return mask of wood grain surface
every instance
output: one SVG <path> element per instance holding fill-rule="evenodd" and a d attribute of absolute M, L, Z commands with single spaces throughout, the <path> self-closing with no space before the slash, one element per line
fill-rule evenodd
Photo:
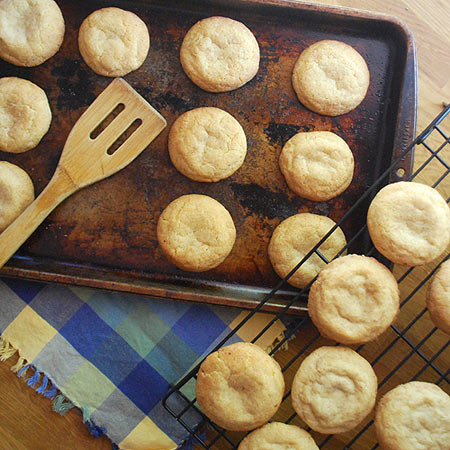
<path fill-rule="evenodd" d="M 50 401 L 38 395 L 13 373 L 9 369 L 16 361 L 16 357 L 0 364 L 0 450 L 69 450 L 111 449 L 111 442 L 106 438 L 94 439 L 89 433 L 78 412 L 73 409 L 63 417 L 52 411 Z M 418 131 L 422 130 L 442 109 L 442 103 L 450 101 L 450 60 L 449 56 L 450 40 L 450 7 L 447 0 L 401 0 L 397 1 L 383 0 L 322 0 L 322 4 L 350 7 L 391 14 L 403 20 L 411 29 L 415 37 L 417 46 L 419 74 Z M 295 355 L 305 336 L 290 342 L 288 351 L 279 354 L 280 362 L 288 361 Z M 424 273 L 419 272 L 402 287 L 406 292 L 410 291 Z M 422 366 L 420 360 L 411 359 L 411 373 Z M 431 170 L 420 181 L 430 182 L 435 180 L 434 174 Z M 426 157 L 418 152 L 416 156 L 417 165 Z M 408 309 L 404 314 L 413 317 L 418 311 Z M 447 180 L 445 190 L 450 196 L 450 180 Z M 449 369 L 448 359 L 445 363 L 444 370 Z"/>

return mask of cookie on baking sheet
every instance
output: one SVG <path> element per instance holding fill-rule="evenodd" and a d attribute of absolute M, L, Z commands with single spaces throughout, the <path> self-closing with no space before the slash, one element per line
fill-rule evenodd
<path fill-rule="evenodd" d="M 314 430 L 323 433 L 342 433 L 350 430 L 357 426 L 372 410 L 375 404 L 377 392 L 377 378 L 370 363 L 353 350 L 347 347 L 340 346 L 330 347 L 326 346 L 319 348 L 306 357 L 301 364 L 294 378 L 291 392 L 293 408 L 304 422 Z"/>
<path fill-rule="evenodd" d="M 437 327 L 449 335 L 450 335 L 450 260 L 446 260 L 434 275 L 429 286 L 427 293 L 427 307 L 432 320 Z"/>
<path fill-rule="evenodd" d="M 86 18 L 81 25 L 78 36 L 79 50 L 86 64 L 97 74 L 110 77 L 118 77 L 123 76 L 137 69 L 145 62 L 150 46 L 150 36 L 146 25 L 135 13 L 114 7 L 107 7 L 95 11 Z"/>
<path fill-rule="evenodd" d="M 274 231 L 269 244 L 268 251 L 269 258 L 274 269 L 281 278 L 285 277 L 330 230 L 336 224 L 333 220 L 325 216 L 308 213 L 301 213 L 290 217 L 281 222 Z M 319 272 L 326 264 L 317 254 L 313 253 L 289 279 L 287 283 L 300 288 L 305 287 Z M 346 238 L 339 226 L 318 249 L 330 262 L 346 245 Z"/>
<path fill-rule="evenodd" d="M 383 396 L 377 405 L 375 419 L 375 429 L 379 443 L 384 450 L 448 450 L 450 446 L 450 396 L 436 385 L 428 382 L 413 381 L 396 387 Z"/>
<path fill-rule="evenodd" d="M 52 115 L 48 99 L 45 92 L 39 87 L 33 83 L 27 80 L 15 77 L 0 78 L 0 151 L 15 153 L 21 153 L 36 147 L 47 132 L 50 126 Z"/>
<path fill-rule="evenodd" d="M 244 161 L 247 150 L 246 136 L 239 122 L 229 113 L 221 109 L 213 107 L 201 107 L 186 112 L 177 118 L 169 131 L 168 148 L 171 160 L 174 165 L 182 174 L 195 181 L 208 182 L 214 182 L 228 177 L 241 167 Z"/>
<path fill-rule="evenodd" d="M 416 182 L 396 182 L 386 186 L 379 191 L 371 203 L 367 215 L 367 225 L 373 243 L 378 251 L 393 262 L 408 266 L 423 265 L 433 260 L 443 253 L 450 242 L 450 209 L 446 202 L 435 188 Z"/>
<path fill-rule="evenodd" d="M 226 17 L 214 16 L 199 21 L 189 30 L 184 38 L 180 51 L 181 64 L 187 76 L 199 87 L 210 92 L 224 92 L 233 90 L 242 86 L 252 79 L 258 72 L 260 56 L 259 46 L 253 33 L 242 23 Z"/>
<path fill-rule="evenodd" d="M 302 429 L 294 425 L 289 425 L 278 422 L 271 422 L 252 432 L 243 439 L 239 445 L 238 450 L 318 450 L 319 448 L 309 433 Z"/>
<path fill-rule="evenodd" d="M 399 290 L 397 282 L 391 272 L 382 264 L 372 257 L 351 254 L 336 259 L 330 263 L 321 271 L 311 287 L 308 299 L 308 312 L 314 324 L 323 336 L 345 344 L 356 344 L 371 341 L 384 332 L 394 322 L 399 310 Z"/>
<path fill-rule="evenodd" d="M 370 80 L 370 73 L 364 58 L 352 47 L 344 42 L 332 40 L 323 40 L 315 43 L 306 48 L 299 56 L 294 67 L 292 77 L 293 86 L 298 98 L 303 105 L 315 112 L 326 115 L 333 116 L 344 114 L 356 108 L 362 101 L 366 95 Z"/>
<path fill-rule="evenodd" d="M 208 356 L 200 366 L 196 386 L 196 394 L 198 403 L 205 414 L 213 421 L 222 428 L 233 431 L 245 431 L 252 430 L 268 422 L 278 409 L 283 397 L 285 384 L 283 375 L 278 363 L 258 346 L 250 343 L 240 342 L 222 348 Z"/>
<path fill-rule="evenodd" d="M 2 0 L 0 4 L 0 57 L 14 65 L 30 67 L 40 65 L 54 55 L 59 49 L 64 39 L 65 25 L 61 11 L 56 2 L 52 0 Z"/>
<path fill-rule="evenodd" d="M 236 232 L 232 217 L 222 204 L 207 195 L 189 194 L 180 197 L 170 203 L 164 210 L 159 218 L 157 226 L 157 239 L 166 257 L 179 268 L 187 271 L 200 272 L 209 270 L 221 264 L 231 251 L 235 242 Z"/>
<path fill-rule="evenodd" d="M 26 208 L 34 199 L 34 188 L 33 183 L 27 172 L 15 165 L 5 161 L 0 161 L 0 233 L 6 229 Z"/>
<path fill-rule="evenodd" d="M 279 161 L 280 168 L 290 189 L 300 196 L 315 201 L 326 201 L 342 193 L 352 181 L 354 169 L 354 160 L 352 152 L 345 141 L 334 133 L 326 131 L 317 131 L 315 132 L 304 132 L 298 133 L 287 141 L 282 150 Z"/>

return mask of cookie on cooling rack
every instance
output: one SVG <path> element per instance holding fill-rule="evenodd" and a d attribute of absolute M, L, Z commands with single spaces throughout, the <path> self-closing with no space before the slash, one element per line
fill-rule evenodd
<path fill-rule="evenodd" d="M 38 86 L 27 80 L 15 77 L 0 78 L 0 151 L 15 153 L 21 153 L 36 147 L 47 132 L 50 126 L 52 115 L 48 99 L 45 92 Z"/>
<path fill-rule="evenodd" d="M 309 433 L 302 429 L 294 425 L 289 425 L 278 422 L 271 422 L 252 432 L 245 437 L 239 445 L 238 450 L 320 450 Z"/>
<path fill-rule="evenodd" d="M 318 131 L 314 132 L 299 132 L 286 142 L 282 150 L 279 161 L 280 168 L 290 189 L 300 196 L 315 201 L 327 201 L 342 193 L 349 185 L 353 177 L 354 165 L 353 154 L 345 141 L 334 133 L 326 131 Z"/>
<path fill-rule="evenodd" d="M 180 51 L 181 64 L 187 76 L 199 87 L 210 92 L 224 92 L 233 90 L 242 86 L 252 79 L 258 72 L 260 56 L 259 46 L 253 33 L 241 22 L 226 17 L 214 16 L 199 21 L 189 30 L 184 38 Z"/>
<path fill-rule="evenodd" d="M 311 45 L 302 52 L 296 62 L 293 70 L 292 81 L 294 89 L 301 103 L 312 111 L 325 115 L 334 116 L 344 114 L 356 108 L 362 101 L 366 95 L 370 80 L 370 73 L 364 58 L 352 47 L 344 42 L 332 40 L 322 40 Z"/>
<path fill-rule="evenodd" d="M 450 448 L 450 396 L 436 385 L 428 382 L 413 381 L 396 387 L 383 396 L 377 405 L 375 419 L 375 425 L 376 433 L 379 443 L 384 450 L 442 450 Z"/>
<path fill-rule="evenodd" d="M 79 50 L 86 64 L 97 74 L 110 77 L 118 77 L 123 76 L 137 69 L 145 62 L 150 46 L 150 36 L 146 25 L 135 13 L 114 7 L 107 7 L 95 11 L 86 18 L 81 25 L 78 36 Z"/>
<path fill-rule="evenodd" d="M 429 286 L 427 293 L 427 307 L 431 318 L 435 325 L 444 332 L 450 335 L 450 260 L 446 260 L 434 275 Z"/>
<path fill-rule="evenodd" d="M 60 9 L 54 0 L 35 0 L 31 1 L 17 0 L 2 0 L 0 4 L 0 58 L 18 66 L 30 67 L 40 65 L 54 55 L 59 49 L 63 41 L 65 30 L 64 20 Z"/>
<path fill-rule="evenodd" d="M 278 409 L 281 403 L 285 387 L 284 380 L 279 364 L 258 346 L 253 344 L 241 342 L 224 347 L 209 355 L 200 366 L 196 386 L 196 394 L 198 403 L 203 411 L 211 420 L 224 429 L 232 431 L 245 431 L 252 430 L 268 422 Z"/>
<path fill-rule="evenodd" d="M 168 141 L 168 147 L 170 158 L 176 169 L 192 180 L 203 182 L 215 182 L 228 177 L 240 168 L 244 161 L 247 150 L 247 145 L 245 133 L 238 121 L 229 113 L 219 108 L 211 107 L 201 107 L 186 112 L 177 118 L 170 130 Z"/>
<path fill-rule="evenodd" d="M 367 225 L 372 240 L 377 250 L 392 262 L 408 266 L 423 265 L 433 260 L 445 251 L 450 241 L 450 209 L 446 202 L 435 188 L 416 182 L 396 182 L 386 186 L 379 191 L 371 203 L 367 215 Z"/>
<path fill-rule="evenodd" d="M 328 217 L 309 213 L 300 213 L 286 219 L 279 224 L 274 231 L 269 244 L 268 251 L 269 258 L 274 269 L 281 278 L 287 276 L 290 272 L 329 231 L 336 223 Z M 318 255 L 313 253 L 289 279 L 288 283 L 296 287 L 303 288 L 313 279 L 326 264 Z M 346 239 L 342 230 L 338 227 L 324 243 L 319 247 L 319 251 L 330 261 L 346 246 Z"/>
<path fill-rule="evenodd" d="M 6 229 L 25 209 L 34 199 L 34 188 L 32 180 L 24 170 L 15 165 L 5 161 L 0 161 L 0 233 Z"/>
<path fill-rule="evenodd" d="M 354 344 L 363 343 L 373 340 L 385 331 L 394 322 L 399 310 L 399 290 L 397 282 L 391 272 L 382 264 L 372 257 L 351 254 L 335 259 L 321 270 L 318 277 L 311 287 L 308 299 L 308 312 L 314 324 L 323 336 L 344 344 Z"/>
<path fill-rule="evenodd" d="M 325 346 L 319 348 L 306 357 L 301 364 L 294 378 L 291 392 L 293 408 L 305 423 L 314 430 L 323 433 L 342 433 L 350 430 L 357 426 L 372 410 L 375 404 L 377 392 L 377 378 L 372 367 L 367 360 L 350 348 L 341 346 L 329 347 Z"/>
<path fill-rule="evenodd" d="M 180 197 L 170 203 L 164 210 L 159 218 L 157 225 L 157 237 L 159 244 L 167 258 L 178 267 L 186 271 L 199 272 L 210 270 L 222 263 L 231 251 L 235 242 L 236 232 L 232 217 L 223 205 L 214 199 L 205 195 L 189 194 Z"/>

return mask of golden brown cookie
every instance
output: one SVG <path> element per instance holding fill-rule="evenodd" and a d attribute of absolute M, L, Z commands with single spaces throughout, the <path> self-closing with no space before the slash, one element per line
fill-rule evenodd
<path fill-rule="evenodd" d="M 293 407 L 299 415 L 312 429 L 322 433 L 343 433 L 356 427 L 371 411 L 375 404 L 377 389 L 377 378 L 370 363 L 353 350 L 342 346 L 320 347 L 303 360 L 294 378 L 291 392 Z"/>
<path fill-rule="evenodd" d="M 30 67 L 39 65 L 51 57 L 59 50 L 64 38 L 65 26 L 62 14 L 56 2 L 52 0 L 1 0 L 0 5 L 0 57 L 14 65 Z"/>
<path fill-rule="evenodd" d="M 163 211 L 158 221 L 157 228 L 157 239 L 164 253 L 169 260 L 178 267 L 186 271 L 199 272 L 210 270 L 222 263 L 231 251 L 236 237 L 236 232 L 232 217 L 222 204 L 207 195 L 189 194 L 180 197 L 170 203 Z"/>
<path fill-rule="evenodd" d="M 397 386 L 382 397 L 376 408 L 375 427 L 378 440 L 383 450 L 450 450 L 450 396 L 436 385 L 426 382 L 414 381 Z"/>
<path fill-rule="evenodd" d="M 308 312 L 313 322 L 323 336 L 345 344 L 354 344 L 367 342 L 373 340 L 385 331 L 395 319 L 399 310 L 399 290 L 397 282 L 391 272 L 382 264 L 372 257 L 352 254 L 337 258 L 323 269 L 311 287 L 308 300 Z"/>
<path fill-rule="evenodd" d="M 259 67 L 260 54 L 258 44 L 252 32 L 242 23 L 226 17 L 214 16 L 198 21 L 187 33 L 183 41 L 180 52 L 181 64 L 188 77 L 199 87 L 210 92 L 222 92 L 234 90 L 244 85 L 256 75 Z"/>
<path fill-rule="evenodd" d="M 47 132 L 50 126 L 52 115 L 47 97 L 44 91 L 39 87 L 30 81 L 14 77 L 0 78 L 0 150 L 5 152 L 16 153 L 21 153 L 29 150 L 37 146 L 42 138 Z"/>
<path fill-rule="evenodd" d="M 87 65 L 95 72 L 100 75 L 112 77 L 118 77 L 123 76 L 139 68 L 145 62 L 150 46 L 150 38 L 146 24 L 134 13 L 114 7 L 107 7 L 93 12 L 84 20 L 80 28 L 78 37 L 79 49 L 82 56 Z"/>
<path fill-rule="evenodd" d="M 446 202 L 435 188 L 419 183 L 413 182 L 398 182 L 387 185 L 379 191 L 371 203 L 368 211 L 367 220 L 368 229 L 373 243 L 379 252 L 395 263 L 410 266 L 423 265 L 433 260 L 445 251 L 450 241 L 450 210 Z"/>
<path fill-rule="evenodd" d="M 34 199 L 34 188 L 32 180 L 24 170 L 17 166 L 5 161 L 0 161 L 0 233 L 6 229 L 26 208 Z"/>
<path fill-rule="evenodd" d="M 186 112 L 176 119 L 170 130 L 168 141 L 168 148 L 171 160 L 175 167 L 184 175 L 196 181 L 207 182 L 214 182 L 228 177 L 241 167 L 244 161 L 247 150 L 246 136 L 240 124 L 232 115 L 221 109 L 213 107 L 201 107 Z"/>
<path fill-rule="evenodd" d="M 238 450 L 318 450 L 319 448 L 309 433 L 302 429 L 294 425 L 289 425 L 278 422 L 271 422 L 252 432 L 245 437 L 239 445 Z"/>
<path fill-rule="evenodd" d="M 274 269 L 281 278 L 285 277 L 330 230 L 336 224 L 333 220 L 325 216 L 307 213 L 300 213 L 284 220 L 275 229 L 270 241 L 268 249 L 269 258 Z M 305 287 L 319 272 L 326 264 L 317 254 L 313 253 L 289 279 L 287 283 L 300 288 Z M 345 234 L 338 227 L 323 244 L 319 247 L 319 251 L 330 261 L 343 249 L 346 244 Z"/>
<path fill-rule="evenodd" d="M 233 431 L 245 431 L 252 430 L 266 423 L 277 411 L 282 400 L 285 385 L 283 375 L 278 363 L 260 348 L 254 344 L 239 342 L 225 347 L 209 355 L 201 365 L 199 370 L 196 387 L 197 401 L 204 413 L 220 427 Z"/>
<path fill-rule="evenodd" d="M 334 116 L 344 114 L 356 108 L 362 101 L 366 95 L 370 79 L 370 74 L 364 58 L 352 47 L 344 42 L 332 40 L 322 40 L 307 47 L 300 55 L 295 64 L 292 76 L 293 87 L 301 103 L 312 111 L 325 115 Z"/>
<path fill-rule="evenodd" d="M 345 141 L 334 133 L 326 131 L 318 131 L 314 132 L 300 132 L 287 141 L 282 150 L 279 161 L 280 168 L 290 189 L 300 196 L 315 201 L 325 201 L 335 197 L 343 192 L 349 185 L 353 177 L 354 165 L 353 154 Z"/>
<path fill-rule="evenodd" d="M 444 332 L 450 335 L 450 260 L 446 260 L 434 275 L 427 291 L 427 307 L 432 320 L 436 326 Z"/>

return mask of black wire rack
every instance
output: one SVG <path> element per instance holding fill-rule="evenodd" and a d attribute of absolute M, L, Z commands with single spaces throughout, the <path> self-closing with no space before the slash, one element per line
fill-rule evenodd
<path fill-rule="evenodd" d="M 441 264 L 450 257 L 448 252 L 427 266 L 409 268 L 394 266 L 393 271 L 399 284 L 401 297 L 401 311 L 395 323 L 377 340 L 354 348 L 373 365 L 379 381 L 378 391 L 380 396 L 399 384 L 414 380 L 428 381 L 436 384 L 450 394 L 450 342 L 447 336 L 433 325 L 427 312 L 424 300 L 428 282 Z M 214 350 L 228 344 L 240 328 L 269 301 L 278 290 L 282 288 L 293 273 L 314 253 L 326 262 L 330 262 L 317 249 L 332 233 L 335 229 L 356 214 L 366 214 L 366 204 L 386 182 L 404 177 L 405 172 L 400 166 L 405 157 L 415 155 L 415 169 L 407 179 L 411 181 L 434 180 L 432 185 L 450 203 L 450 105 L 446 105 L 443 110 L 374 183 L 330 231 L 266 297 L 243 321 L 218 344 Z M 245 434 L 225 431 L 208 419 L 201 411 L 196 403 L 193 387 L 200 364 L 199 364 L 173 387 L 163 400 L 163 405 L 190 434 L 198 445 L 206 449 L 236 449 Z M 304 301 L 310 284 L 289 301 L 257 335 L 252 342 L 256 342 L 280 319 L 290 323 L 283 338 L 269 352 L 279 361 L 286 380 L 286 386 L 290 387 L 293 378 L 302 360 L 315 349 L 323 345 L 329 345 L 333 343 L 322 338 L 307 317 L 290 319 L 289 308 L 297 302 Z M 310 431 L 320 449 L 378 449 L 373 424 L 373 413 L 361 425 L 350 432 L 338 435 L 321 435 L 309 429 L 293 411 L 289 391 L 285 395 L 280 409 L 272 420 L 298 425 Z M 284 351 L 287 342 L 294 337 L 300 350 L 293 356 Z M 363 226 L 348 242 L 341 254 L 363 235 L 367 233 L 367 227 Z M 365 254 L 381 258 L 372 245 Z"/>

